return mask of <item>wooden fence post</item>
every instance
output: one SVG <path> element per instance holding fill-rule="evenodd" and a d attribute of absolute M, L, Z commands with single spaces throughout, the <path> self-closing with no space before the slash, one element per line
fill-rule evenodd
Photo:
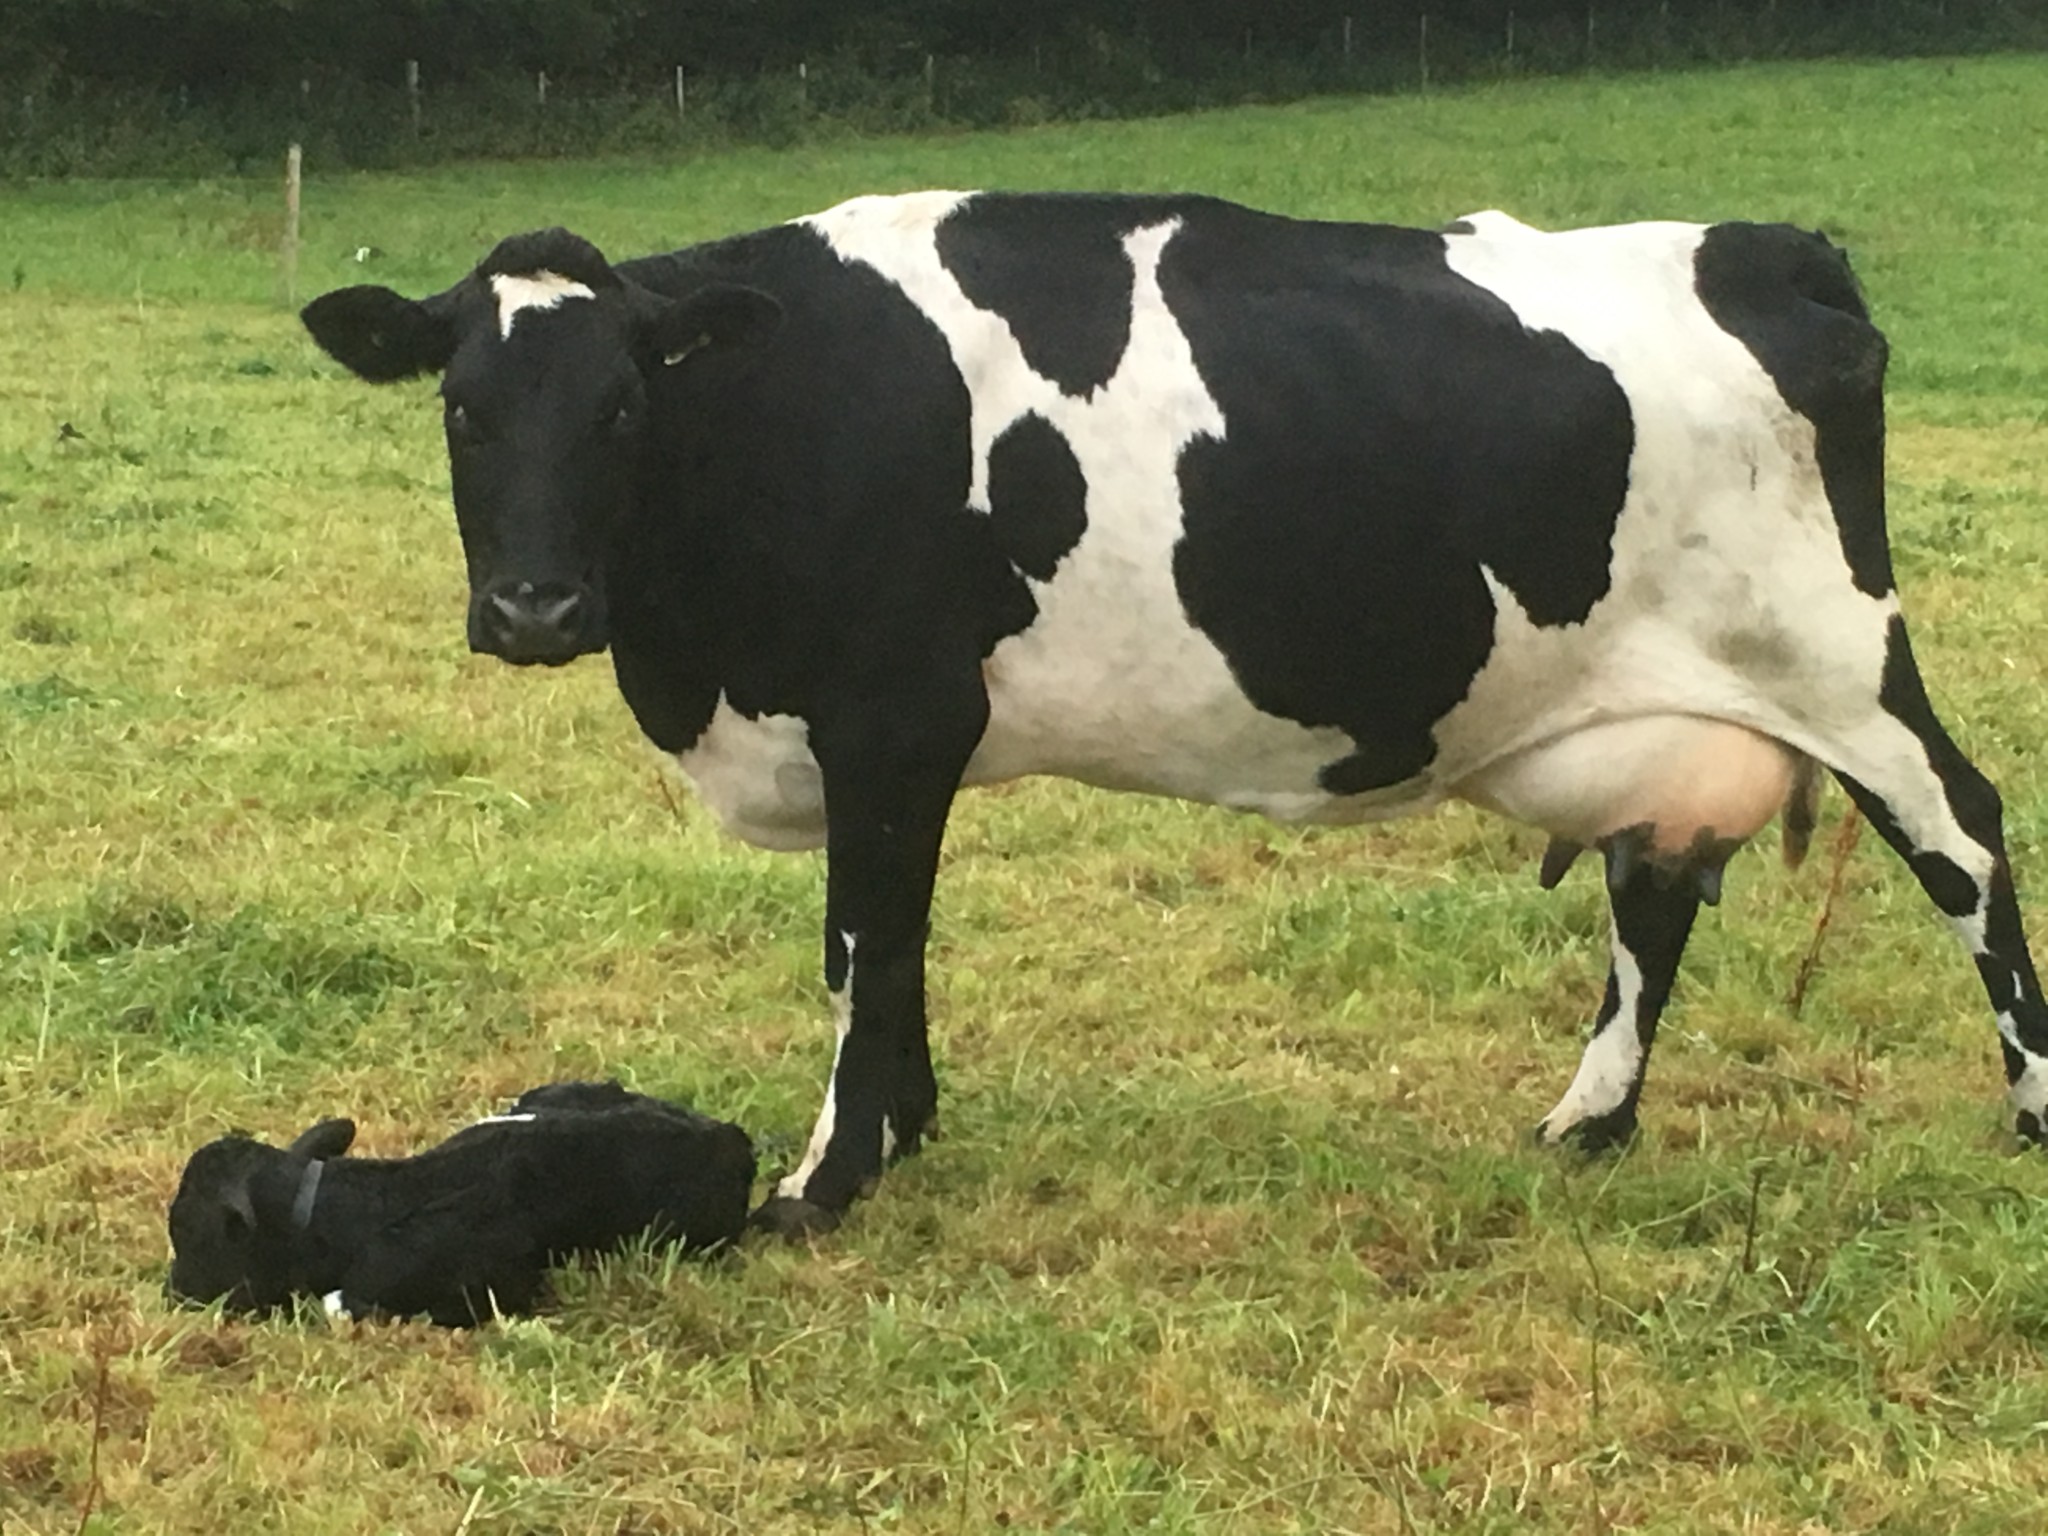
<path fill-rule="evenodd" d="M 544 110 L 547 104 L 548 78 L 545 69 L 537 73 L 537 105 Z"/>
<path fill-rule="evenodd" d="M 1418 55 L 1420 82 L 1421 87 L 1425 92 L 1430 88 L 1430 76 L 1428 52 L 1429 16 L 1426 10 L 1419 15 L 1418 44 Z"/>
<path fill-rule="evenodd" d="M 412 130 L 416 137 L 421 131 L 422 125 L 422 110 L 420 94 L 420 73 L 419 64 L 416 59 L 408 59 L 406 66 L 406 81 L 409 103 Z"/>
<path fill-rule="evenodd" d="M 799 114 L 808 114 L 808 71 L 807 62 L 800 62 L 797 69 L 798 80 L 797 101 Z"/>
<path fill-rule="evenodd" d="M 1347 66 L 1353 61 L 1353 17 L 1347 14 L 1342 20 L 1342 58 Z"/>
<path fill-rule="evenodd" d="M 300 144 L 294 142 L 289 146 L 286 158 L 285 185 L 285 218 L 280 250 L 281 275 L 285 306 L 289 308 L 295 305 L 297 272 L 300 238 L 302 152 Z"/>
<path fill-rule="evenodd" d="M 686 116 L 686 103 L 684 65 L 678 64 L 674 66 L 674 95 L 676 112 L 679 120 Z"/>

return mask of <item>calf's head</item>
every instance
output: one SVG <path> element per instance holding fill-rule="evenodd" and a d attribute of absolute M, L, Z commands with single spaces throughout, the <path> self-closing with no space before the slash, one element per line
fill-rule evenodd
<path fill-rule="evenodd" d="M 778 303 L 760 290 L 728 283 L 704 284 L 678 298 L 659 294 L 617 273 L 595 246 L 563 229 L 508 237 L 470 275 L 443 293 L 415 301 L 373 284 L 332 291 L 307 306 L 301 317 L 319 345 L 358 376 L 379 383 L 439 372 L 454 499 L 470 583 L 468 638 L 472 649 L 518 664 L 560 664 L 609 644 L 605 572 L 618 533 L 639 489 L 643 445 L 660 424 L 650 419 L 650 384 L 664 371 L 763 340 L 781 317 Z"/>
<path fill-rule="evenodd" d="M 222 1300 L 233 1311 L 259 1311 L 278 1306 L 312 1282 L 304 1240 L 311 1191 L 317 1191 L 317 1164 L 345 1153 L 355 1134 L 353 1121 L 333 1118 L 310 1127 L 287 1148 L 276 1148 L 241 1134 L 222 1138 L 199 1149 L 188 1162 L 168 1215 L 174 1255 L 166 1288 L 174 1298 L 200 1303 Z"/>

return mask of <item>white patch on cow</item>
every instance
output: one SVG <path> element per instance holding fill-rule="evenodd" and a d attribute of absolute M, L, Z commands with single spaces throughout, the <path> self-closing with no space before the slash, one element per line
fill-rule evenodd
<path fill-rule="evenodd" d="M 509 340 L 517 317 L 529 310 L 552 310 L 568 299 L 595 299 L 594 291 L 586 285 L 550 271 L 543 270 L 530 274 L 493 274 L 489 280 L 498 302 L 501 337 Z"/>
<path fill-rule="evenodd" d="M 1621 1107 L 1643 1071 L 1643 1053 L 1636 1022 L 1642 987 L 1641 969 L 1616 936 L 1611 947 L 1620 1007 L 1587 1044 L 1577 1073 L 1559 1103 L 1540 1124 L 1544 1140 L 1557 1142 L 1575 1125 L 1613 1113 Z"/>
<path fill-rule="evenodd" d="M 1611 371 L 1630 402 L 1636 437 L 1627 496 L 1614 533 L 1610 588 L 1580 625 L 1537 626 L 1508 587 L 1487 573 L 1497 607 L 1495 648 L 1462 703 L 1438 724 L 1435 774 L 1451 792 L 1489 803 L 1489 771 L 1520 753 L 1614 721 L 1689 716 L 1724 722 L 1847 769 L 1846 757 L 1921 758 L 1901 817 L 1911 833 L 1955 856 L 1952 819 L 1917 742 L 1877 702 L 1894 596 L 1873 597 L 1856 590 L 1818 471 L 1813 425 L 1790 408 L 1753 355 L 1698 304 L 1693 273 L 1701 226 L 1658 223 L 1544 234 L 1498 214 L 1471 215 L 1476 234 L 1444 237 L 1450 267 L 1502 299 L 1530 329 L 1557 332 Z M 1877 765 L 1854 775 L 1891 793 L 1903 776 Z M 1962 863 L 1975 874 L 1989 857 L 1975 846 Z M 1697 769 L 1715 770 L 1712 738 Z"/>
<path fill-rule="evenodd" d="M 827 837 L 822 773 L 808 746 L 808 726 L 801 718 L 785 715 L 746 716 L 733 708 L 722 693 L 709 724 L 689 750 L 674 755 L 673 762 L 689 780 L 697 797 L 713 812 L 728 833 L 757 847 L 788 851 L 822 847 Z"/>
<path fill-rule="evenodd" d="M 1529 225 L 1498 209 L 1488 209 L 1462 216 L 1454 222 L 1467 227 L 1459 231 L 1458 238 L 1472 237 L 1490 239 L 1500 239 L 1518 235 L 1540 235 L 1544 232 L 1533 226 Z"/>
<path fill-rule="evenodd" d="M 1996 1017 L 1996 1025 L 2005 1044 L 2022 1058 L 2022 1071 L 2009 1088 L 2010 1100 L 2016 1112 L 2031 1113 L 2048 1126 L 2048 1059 L 2028 1049 L 2021 1041 L 2018 1022 L 2010 1011 L 2000 1011 Z M 1981 964 L 1991 957 L 1988 942 L 1988 888 L 1982 887 L 1986 893 L 1975 914 L 1950 920 L 1974 959 Z M 2027 991 L 2022 976 L 2015 970 L 2008 973 L 2014 998 L 2024 997 Z"/>
<path fill-rule="evenodd" d="M 348 1311 L 341 1288 L 336 1289 L 321 1296 L 321 1303 L 324 1314 L 330 1318 L 349 1318 L 352 1314 Z"/>
<path fill-rule="evenodd" d="M 1318 769 L 1355 748 L 1340 730 L 1311 729 L 1262 713 L 1244 696 L 1219 649 L 1187 620 L 1172 575 L 1172 551 L 1184 528 L 1175 467 L 1182 449 L 1197 436 L 1224 438 L 1228 428 L 1160 288 L 1157 265 L 1180 225 L 1176 218 L 1130 232 L 1123 241 L 1134 281 L 1127 348 L 1112 379 L 1083 398 L 1070 397 L 1030 367 L 1006 320 L 971 303 L 937 256 L 936 228 L 969 194 L 948 192 L 856 200 L 806 220 L 847 261 L 861 261 L 894 282 L 940 329 L 970 393 L 972 462 L 969 505 L 988 510 L 988 454 L 1003 432 L 1028 412 L 1044 417 L 1064 436 L 1087 484 L 1087 531 L 1048 582 L 1030 582 L 1041 611 L 1031 627 L 1000 642 L 984 667 L 992 716 L 963 779 L 973 785 L 1045 772 L 1106 787 L 1166 794 L 1294 819 L 1393 814 L 1433 799 L 1426 787 L 1406 786 L 1339 803 L 1317 784 Z"/>
<path fill-rule="evenodd" d="M 477 1126 L 504 1124 L 520 1124 L 533 1122 L 538 1116 L 533 1112 L 520 1112 L 486 1116 L 473 1123 Z"/>
<path fill-rule="evenodd" d="M 2031 1113 L 2042 1125 L 2048 1125 L 2048 1061 L 2019 1046 L 2016 1036 L 2016 1026 L 2010 1016 L 2001 1014 L 1998 1021 L 2001 1034 L 2024 1057 L 2025 1065 L 2020 1077 L 2010 1087 L 2010 1101 L 2016 1113 Z"/>
<path fill-rule="evenodd" d="M 848 932 L 841 934 L 847 957 L 846 971 L 841 987 L 832 993 L 836 1034 L 835 1054 L 824 1100 L 804 1157 L 797 1168 L 777 1183 L 777 1194 L 789 1198 L 803 1199 L 808 1182 L 823 1160 L 830 1145 L 836 1125 L 836 1086 L 840 1063 L 852 1022 L 855 935 Z"/>

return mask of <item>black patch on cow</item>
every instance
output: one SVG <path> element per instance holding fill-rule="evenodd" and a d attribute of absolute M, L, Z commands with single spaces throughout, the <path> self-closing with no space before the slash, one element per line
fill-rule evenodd
<path fill-rule="evenodd" d="M 1993 1010 L 2000 1014 L 2009 1014 L 2021 998 L 2019 979 L 2003 956 L 1993 953 L 1976 956 L 1976 964 Z"/>
<path fill-rule="evenodd" d="M 1628 403 L 1612 374 L 1557 333 L 1528 331 L 1503 301 L 1449 270 L 1440 234 L 1366 226 L 1298 224 L 1217 205 L 1192 214 L 1161 256 L 1160 283 L 1226 424 L 1224 437 L 1193 440 L 1178 463 L 1185 532 L 1175 551 L 1175 579 L 1187 616 L 1218 645 L 1248 696 L 1261 710 L 1308 725 L 1341 727 L 1359 750 L 1323 770 L 1324 787 L 1348 795 L 1413 777 L 1435 758 L 1434 726 L 1466 693 L 1494 644 L 1494 603 L 1480 568 L 1488 567 L 1539 625 L 1580 623 L 1609 588 L 1613 530 L 1625 499 L 1634 434 Z"/>
<path fill-rule="evenodd" d="M 991 447 L 988 464 L 988 499 L 996 541 L 1014 566 L 1041 581 L 1050 581 L 1060 560 L 1076 546 L 1086 529 L 1086 479 L 1071 446 L 1049 419 L 1030 412 L 1009 426 Z"/>
<path fill-rule="evenodd" d="M 1915 661 L 1903 617 L 1895 613 L 1888 619 L 1886 652 L 1879 693 L 1879 706 L 1903 723 L 1922 743 L 1951 810 L 1964 831 L 2002 861 L 2002 807 L 1996 791 L 1955 747 L 1934 712 Z M 1900 833 L 1895 841 L 1936 905 L 1950 917 L 1965 918 L 1977 912 L 1982 894 L 1977 882 L 1948 856 L 1937 851 L 1912 849 Z"/>
<path fill-rule="evenodd" d="M 556 227 L 509 236 L 502 240 L 478 266 L 478 274 L 487 278 L 494 275 L 525 275 L 546 271 L 596 289 L 619 288 L 621 280 L 597 246 L 564 228 Z"/>
<path fill-rule="evenodd" d="M 623 278 L 673 298 L 715 282 L 745 281 L 782 305 L 783 321 L 741 364 L 696 358 L 648 374 L 648 431 L 638 507 L 607 564 L 617 682 L 645 733 L 665 751 L 687 751 L 711 720 L 721 692 L 740 714 L 789 713 L 810 718 L 820 703 L 855 695 L 910 712 L 941 668 L 978 678 L 979 659 L 1036 617 L 1037 605 L 989 517 L 967 507 L 971 474 L 970 397 L 943 335 L 894 283 L 863 263 L 846 263 L 809 227 L 785 226 L 678 253 L 620 264 Z"/>
<path fill-rule="evenodd" d="M 1963 831 L 1988 850 L 1998 853 L 2003 847 L 2001 801 L 1994 787 L 1954 744 L 1935 713 L 1918 670 L 1903 616 L 1895 613 L 1888 619 L 1886 651 L 1879 692 L 1879 706 L 1904 724 L 1921 741 L 1951 809 Z"/>
<path fill-rule="evenodd" d="M 1146 201 L 1080 195 L 1020 196 L 982 194 L 966 202 L 938 226 L 937 255 L 973 305 L 1001 316 L 1015 335 L 1027 364 L 1070 396 L 1087 396 L 1114 376 L 1129 340 L 1134 272 L 1122 245 L 1123 236 L 1145 223 Z"/>
<path fill-rule="evenodd" d="M 1329 793 L 1342 796 L 1355 795 L 1401 783 L 1414 777 L 1428 767 L 1435 754 L 1435 743 L 1426 734 L 1372 745 L 1326 765 L 1317 773 L 1320 786 Z"/>
<path fill-rule="evenodd" d="M 1845 256 L 1822 236 L 1786 226 L 1730 223 L 1707 229 L 1695 257 L 1695 283 L 1700 300 L 1716 323 L 1743 343 L 1774 382 L 1784 400 L 1814 426 L 1818 465 L 1854 584 L 1867 595 L 1882 597 L 1894 589 L 1885 523 L 1883 382 L 1888 356 L 1886 340 L 1873 325 Z"/>
<path fill-rule="evenodd" d="M 1943 912 L 1952 918 L 1966 918 L 1977 912 L 1981 893 L 1976 881 L 1947 855 L 1936 851 L 1923 851 L 1911 855 L 1909 862 L 1929 895 Z"/>

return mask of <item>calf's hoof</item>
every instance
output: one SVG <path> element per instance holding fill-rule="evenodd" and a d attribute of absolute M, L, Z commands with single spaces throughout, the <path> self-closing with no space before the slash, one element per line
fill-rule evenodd
<path fill-rule="evenodd" d="M 801 1198 L 775 1195 L 766 1200 L 749 1216 L 747 1228 L 789 1241 L 805 1241 L 829 1234 L 840 1225 L 844 1214 Z"/>
<path fill-rule="evenodd" d="M 2036 1148 L 2048 1150 L 2048 1125 L 2044 1125 L 2043 1116 L 2030 1110 L 2020 1110 L 2015 1117 L 2015 1133 L 2024 1144 Z"/>

